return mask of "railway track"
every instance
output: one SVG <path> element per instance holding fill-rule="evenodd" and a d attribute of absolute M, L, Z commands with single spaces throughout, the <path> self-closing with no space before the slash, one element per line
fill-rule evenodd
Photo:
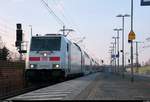
<path fill-rule="evenodd" d="M 55 81 L 49 82 L 43 83 L 45 82 L 41 83 L 38 83 L 34 84 L 36 83 L 28 85 L 27 85 L 22 89 L 14 91 L 11 92 L 6 95 L 7 96 L 0 97 L 0 102 L 3 100 L 7 99 L 8 98 L 16 96 L 22 94 L 32 91 L 42 88 L 52 85 L 65 81 L 65 80 L 61 81 Z"/>
<path fill-rule="evenodd" d="M 30 92 L 36 90 L 46 87 L 56 84 L 70 80 L 74 79 L 80 76 L 75 76 L 77 77 L 72 77 L 62 80 L 52 80 L 49 82 L 44 82 L 31 84 L 30 82 L 30 84 L 26 84 L 24 88 L 20 90 L 14 91 L 9 93 L 5 96 L 4 97 L 0 97 L 0 102 L 11 97 L 17 96 L 22 94 Z"/>

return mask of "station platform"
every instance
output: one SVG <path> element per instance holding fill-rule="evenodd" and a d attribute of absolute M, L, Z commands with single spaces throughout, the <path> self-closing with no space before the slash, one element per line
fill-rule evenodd
<path fill-rule="evenodd" d="M 131 82 L 131 76 L 128 75 L 130 74 L 126 74 L 123 78 L 122 75 L 115 74 L 104 72 L 106 73 L 99 73 L 99 74 L 93 82 L 83 91 L 76 97 L 73 99 L 78 100 L 149 100 L 150 102 L 150 77 L 142 76 L 134 76 L 134 80 L 135 81 Z"/>
<path fill-rule="evenodd" d="M 135 78 L 134 82 L 131 82 L 130 77 L 125 76 L 124 79 L 121 75 L 109 73 L 107 72 L 98 72 L 100 73 L 93 74 L 79 78 L 61 83 L 51 86 L 37 90 L 21 95 L 7 99 L 7 101 L 11 100 L 11 102 L 13 102 L 13 100 L 21 101 L 30 100 L 28 101 L 37 100 L 150 100 L 150 78 L 144 79 L 139 78 Z"/>

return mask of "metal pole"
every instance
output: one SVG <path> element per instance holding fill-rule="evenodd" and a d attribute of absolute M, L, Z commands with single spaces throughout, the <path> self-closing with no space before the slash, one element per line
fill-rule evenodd
<path fill-rule="evenodd" d="M 137 69 L 136 67 L 136 73 L 139 73 L 139 65 L 138 67 L 139 63 L 139 60 L 138 55 L 139 57 L 138 48 L 138 43 L 143 43 L 145 42 L 140 42 L 136 41 L 135 44 L 136 42 L 136 65 Z"/>
<path fill-rule="evenodd" d="M 115 54 L 114 51 L 115 53 L 114 49 L 115 51 L 114 47 L 114 43 L 111 44 L 113 44 L 112 53 L 113 56 L 112 63 L 113 68 L 115 66 L 114 57 Z M 112 72 L 115 72 L 113 70 L 112 68 Z"/>
<path fill-rule="evenodd" d="M 136 64 L 137 70 L 136 68 L 136 73 L 139 73 L 138 64 L 138 42 L 136 42 Z"/>
<path fill-rule="evenodd" d="M 118 63 L 117 72 L 119 71 L 119 30 L 117 30 L 117 48 L 118 52 L 117 50 L 118 59 Z"/>
<path fill-rule="evenodd" d="M 115 73 L 116 71 L 116 37 L 115 39 Z"/>
<path fill-rule="evenodd" d="M 115 51 L 114 52 L 115 49 L 114 43 L 113 45 L 113 55 L 115 55 L 115 52 L 114 54 Z M 115 66 L 114 61 L 114 56 L 113 59 L 113 66 Z"/>
<path fill-rule="evenodd" d="M 65 35 L 65 26 L 63 26 L 63 35 Z"/>
<path fill-rule="evenodd" d="M 133 41 L 131 39 L 131 82 L 135 81 L 134 80 L 134 76 L 133 67 Z M 133 0 L 131 0 L 131 31 L 133 31 Z"/>
<path fill-rule="evenodd" d="M 124 78 L 124 72 L 126 69 L 126 54 L 125 52 L 124 59 L 125 63 L 124 64 L 123 76 Z"/>
<path fill-rule="evenodd" d="M 112 66 L 112 50 L 108 53 L 110 53 L 110 66 Z"/>
<path fill-rule="evenodd" d="M 131 41 L 131 81 L 133 82 L 134 81 L 134 77 L 133 66 L 133 41 Z"/>
<path fill-rule="evenodd" d="M 32 25 L 29 25 L 30 29 L 31 36 L 32 38 Z"/>
<path fill-rule="evenodd" d="M 124 67 L 124 72 L 126 70 L 126 66 L 128 66 L 127 62 L 126 64 L 127 60 L 127 55 L 130 53 L 126 52 L 124 55 L 125 60 Z"/>
<path fill-rule="evenodd" d="M 124 48 L 124 17 L 126 16 L 123 16 L 122 19 L 122 74 L 124 79 L 124 70 L 125 72 L 124 65 L 124 51 L 125 53 Z"/>
<path fill-rule="evenodd" d="M 22 55 L 21 50 L 22 46 L 21 48 L 22 44 L 21 46 L 21 40 L 20 43 L 19 50 L 20 58 L 19 58 L 21 62 L 22 60 Z"/>
<path fill-rule="evenodd" d="M 133 31 L 133 0 L 131 0 L 131 31 Z"/>
<path fill-rule="evenodd" d="M 111 59 L 112 52 L 110 52 L 110 53 L 110 67 L 112 64 L 111 62 L 112 58 Z"/>
<path fill-rule="evenodd" d="M 115 48 L 114 44 L 116 43 L 112 42 L 110 43 L 113 45 L 112 48 L 112 69 L 113 67 L 112 72 L 114 72 L 115 62 L 115 56 L 114 58 L 115 52 Z"/>
<path fill-rule="evenodd" d="M 30 32 L 32 38 L 32 25 L 29 25 L 30 29 Z"/>
<path fill-rule="evenodd" d="M 31 27 L 31 38 L 32 36 L 32 25 Z"/>

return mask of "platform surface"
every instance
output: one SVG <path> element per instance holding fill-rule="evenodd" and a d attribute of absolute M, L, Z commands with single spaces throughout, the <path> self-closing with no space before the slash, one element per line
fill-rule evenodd
<path fill-rule="evenodd" d="M 79 78 L 61 83 L 44 88 L 37 90 L 24 94 L 12 98 L 6 99 L 9 100 L 33 100 L 150 100 L 150 78 L 146 78 L 136 77 L 133 83 L 132 81 L 131 83 L 130 76 L 125 76 L 124 78 L 120 75 L 107 72 L 98 72 L 100 73 L 93 74 Z"/>

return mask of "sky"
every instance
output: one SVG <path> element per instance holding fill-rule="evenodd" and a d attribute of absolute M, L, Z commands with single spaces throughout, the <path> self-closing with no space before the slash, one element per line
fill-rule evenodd
<path fill-rule="evenodd" d="M 99 60 L 103 59 L 105 63 L 109 64 L 110 60 L 110 54 L 109 52 L 111 44 L 110 43 L 114 41 L 112 38 L 113 36 L 117 36 L 117 33 L 113 29 L 122 27 L 122 22 L 121 18 L 115 17 L 119 14 L 130 14 L 130 4 L 131 0 L 45 0 L 49 6 L 61 20 L 65 23 L 66 28 L 70 28 L 76 30 L 67 37 L 77 42 L 78 41 L 85 37 L 83 41 L 80 45 L 93 57 Z M 58 31 L 62 29 L 62 25 L 56 18 L 53 14 L 49 12 L 41 1 L 42 0 L 1 0 L 0 3 L 0 35 L 7 46 L 9 46 L 12 51 L 15 51 L 16 49 L 14 46 L 16 35 L 15 33 L 16 29 L 16 23 L 22 23 L 23 28 L 24 32 L 24 41 L 30 41 L 31 33 L 30 34 L 31 24 L 33 31 L 33 35 L 37 34 L 41 34 L 41 35 L 49 33 L 62 33 Z M 150 48 L 146 46 L 150 45 L 150 41 L 145 40 L 150 37 L 150 15 L 149 10 L 150 12 L 150 6 L 140 6 L 140 0 L 134 0 L 134 31 L 136 34 L 136 41 L 140 41 L 145 43 L 139 44 L 139 59 L 140 63 L 147 61 L 150 57 Z M 129 53 L 126 56 L 127 60 L 130 56 L 130 44 L 128 42 L 128 34 L 130 31 L 130 17 L 125 18 L 125 52 Z M 120 31 L 120 48 L 122 48 L 121 43 L 122 45 L 122 34 Z M 134 54 L 135 52 L 135 46 L 134 48 Z"/>

